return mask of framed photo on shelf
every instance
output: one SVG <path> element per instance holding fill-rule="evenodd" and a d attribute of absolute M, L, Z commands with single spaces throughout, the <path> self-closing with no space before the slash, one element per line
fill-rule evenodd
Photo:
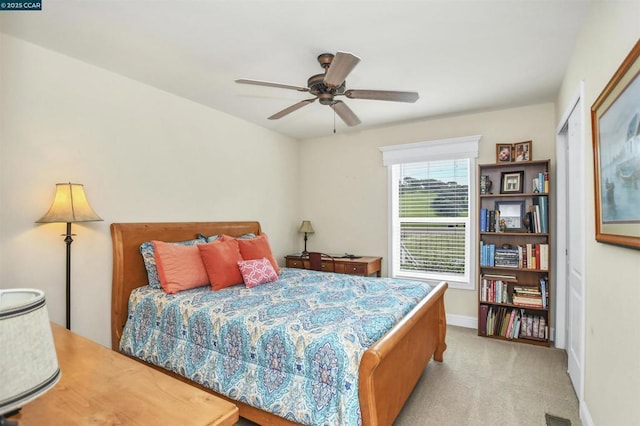
<path fill-rule="evenodd" d="M 519 193 L 523 193 L 524 179 L 524 171 L 517 171 L 513 172 L 501 172 L 501 180 L 500 193 L 503 194 Z"/>
<path fill-rule="evenodd" d="M 519 142 L 515 144 L 513 149 L 512 156 L 514 162 L 524 162 L 532 160 L 532 141 L 526 141 L 524 142 Z"/>
<path fill-rule="evenodd" d="M 517 201 L 495 201 L 495 210 L 500 211 L 500 218 L 501 222 L 504 221 L 507 232 L 522 231 L 524 230 L 523 221 L 525 214 L 525 200 L 519 200 Z"/>
<path fill-rule="evenodd" d="M 591 112 L 594 161 L 596 240 L 600 242 L 640 249 L 640 41 L 638 41 L 591 107 Z"/>
<path fill-rule="evenodd" d="M 513 146 L 510 144 L 496 144 L 496 163 L 506 163 L 512 161 L 512 154 Z"/>

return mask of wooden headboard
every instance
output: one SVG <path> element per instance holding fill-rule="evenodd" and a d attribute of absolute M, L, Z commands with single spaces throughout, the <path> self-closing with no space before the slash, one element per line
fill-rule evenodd
<path fill-rule="evenodd" d="M 126 322 L 128 313 L 128 300 L 132 290 L 148 283 L 147 274 L 140 251 L 140 244 L 147 241 L 156 240 L 170 242 L 184 241 L 196 238 L 197 234 L 202 234 L 208 236 L 219 234 L 238 236 L 249 233 L 261 234 L 260 222 L 191 222 L 169 223 L 113 223 L 110 228 L 112 237 L 113 253 L 112 302 L 111 324 L 112 349 L 118 350 L 123 328 Z"/>

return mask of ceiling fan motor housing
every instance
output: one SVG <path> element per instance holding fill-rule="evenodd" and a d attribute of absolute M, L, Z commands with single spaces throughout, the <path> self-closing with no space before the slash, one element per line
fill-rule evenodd
<path fill-rule="evenodd" d="M 338 87 L 328 87 L 324 82 L 325 74 L 316 74 L 308 79 L 307 85 L 310 93 L 317 96 L 321 104 L 326 105 L 330 105 L 333 103 L 333 99 L 334 95 L 339 94 L 343 94 L 346 86 L 345 81 Z"/>

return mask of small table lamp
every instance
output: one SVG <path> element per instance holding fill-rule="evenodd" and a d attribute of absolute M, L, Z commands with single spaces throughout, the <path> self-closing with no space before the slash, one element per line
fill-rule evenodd
<path fill-rule="evenodd" d="M 66 249 L 66 328 L 70 330 L 70 277 L 71 249 L 72 238 L 75 234 L 71 234 L 71 223 L 76 222 L 103 221 L 94 211 L 88 203 L 82 184 L 60 183 L 56 185 L 56 193 L 52 204 L 48 211 L 43 217 L 36 221 L 36 223 L 67 223 L 66 232 L 64 240 L 67 246 Z"/>
<path fill-rule="evenodd" d="M 306 220 L 303 220 L 301 225 L 298 231 L 300 233 L 304 233 L 304 250 L 302 253 L 303 256 L 308 256 L 307 245 L 308 234 L 313 234 L 314 230 L 312 226 L 310 221 Z"/>
<path fill-rule="evenodd" d="M 46 304 L 45 296 L 42 291 L 33 289 L 0 290 L 0 340 L 3 348 L 0 353 L 0 425 L 13 424 L 5 419 L 5 415 L 11 415 L 17 411 L 25 404 L 39 397 L 53 387 L 61 377 Z"/>

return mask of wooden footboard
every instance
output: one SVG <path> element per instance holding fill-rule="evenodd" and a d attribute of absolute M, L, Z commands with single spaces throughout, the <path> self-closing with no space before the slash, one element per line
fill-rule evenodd
<path fill-rule="evenodd" d="M 359 396 L 363 425 L 391 425 L 401 410 L 432 356 L 437 361 L 442 361 L 445 349 L 446 323 L 444 304 L 444 294 L 448 286 L 447 282 L 442 282 L 406 316 L 377 342 L 363 354 L 359 370 Z"/>
<path fill-rule="evenodd" d="M 445 348 L 446 322 L 445 318 L 444 299 L 447 283 L 442 282 L 406 316 L 368 350 L 364 353 L 359 370 L 359 396 L 363 425 L 392 425 L 432 356 L 436 361 L 442 361 Z M 261 230 L 259 222 L 192 222 L 188 223 L 147 223 L 111 224 L 113 247 L 112 320 L 112 349 L 118 351 L 123 328 L 127 320 L 129 295 L 134 288 L 147 284 L 146 271 L 138 248 L 142 242 L 153 240 L 170 241 L 180 241 L 192 239 L 199 233 L 206 235 L 224 234 L 237 236 L 248 233 L 260 234 Z M 293 425 L 290 421 L 239 402 L 233 401 L 238 407 L 241 416 L 263 425 Z M 154 367 L 184 381 L 200 386 L 171 372 Z M 207 389 L 216 396 L 229 400 L 230 399 Z"/>

